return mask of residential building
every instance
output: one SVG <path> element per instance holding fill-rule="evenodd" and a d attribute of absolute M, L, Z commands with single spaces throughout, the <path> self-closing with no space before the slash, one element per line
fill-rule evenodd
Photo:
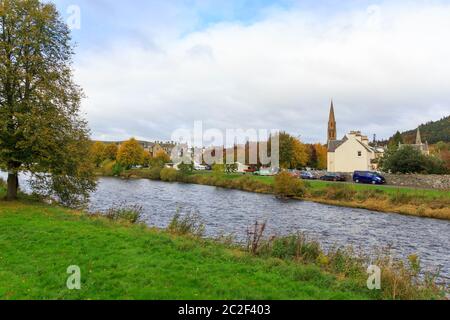
<path fill-rule="evenodd" d="M 384 155 L 384 149 L 370 146 L 368 137 L 364 135 L 359 131 L 353 131 L 345 135 L 344 139 L 338 140 L 336 139 L 337 133 L 337 125 L 335 117 L 335 112 L 333 102 L 331 105 L 328 127 L 328 171 L 333 172 L 348 173 L 356 171 L 372 171 L 378 169 L 378 159 Z"/>

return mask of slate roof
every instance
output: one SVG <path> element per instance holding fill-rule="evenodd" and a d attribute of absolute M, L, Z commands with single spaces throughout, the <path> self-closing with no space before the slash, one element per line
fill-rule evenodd
<path fill-rule="evenodd" d="M 358 140 L 357 140 L 359 143 L 360 144 L 368 151 L 370 152 L 374 152 L 375 150 L 369 146 Z"/>
<path fill-rule="evenodd" d="M 340 140 L 333 140 L 329 141 L 328 146 L 328 152 L 335 152 L 337 148 L 339 148 L 342 144 L 348 140 L 347 136 L 346 138 L 345 136 L 344 139 Z"/>

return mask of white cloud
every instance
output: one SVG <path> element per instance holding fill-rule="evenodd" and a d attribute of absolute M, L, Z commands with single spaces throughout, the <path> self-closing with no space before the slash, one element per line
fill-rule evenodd
<path fill-rule="evenodd" d="M 132 136 L 150 139 L 167 139 L 176 128 L 193 126 L 193 120 L 203 120 L 207 127 L 230 128 L 281 128 L 302 136 L 307 141 L 325 141 L 329 99 L 335 98 L 339 135 L 357 128 L 369 135 L 376 133 L 380 137 L 388 137 L 398 129 L 410 129 L 423 122 L 450 114 L 450 6 L 441 4 L 422 6 L 396 6 L 388 4 L 340 14 L 324 21 L 321 16 L 299 11 L 274 11 L 259 22 L 246 26 L 235 23 L 218 24 L 204 30 L 152 46 L 140 45 L 121 39 L 101 51 L 80 53 L 76 69 L 77 79 L 84 88 L 89 98 L 83 103 L 96 138 L 114 139 Z"/>

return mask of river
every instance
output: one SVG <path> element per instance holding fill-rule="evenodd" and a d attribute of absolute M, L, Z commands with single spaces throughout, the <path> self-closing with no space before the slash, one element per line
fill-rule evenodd
<path fill-rule="evenodd" d="M 303 232 L 322 243 L 325 248 L 351 245 L 366 252 L 373 252 L 374 248 L 391 247 L 393 254 L 399 257 L 406 257 L 412 254 L 418 254 L 421 258 L 423 266 L 426 270 L 434 270 L 439 267 L 443 278 L 450 279 L 450 221 L 375 212 L 359 209 L 347 208 L 293 200 L 280 200 L 273 196 L 207 186 L 169 183 L 147 180 L 123 180 L 115 178 L 101 178 L 96 192 L 92 194 L 89 206 L 90 212 L 102 212 L 112 207 L 138 205 L 143 208 L 144 222 L 150 226 L 166 227 L 179 209 L 181 213 L 191 212 L 198 214 L 206 226 L 206 236 L 213 237 L 232 234 L 239 241 L 245 239 L 247 227 L 258 221 L 268 221 L 267 235 L 284 235 Z M 27 184 L 22 182 L 22 186 Z"/>
<path fill-rule="evenodd" d="M 322 243 L 326 249 L 336 245 L 341 246 L 351 245 L 371 253 L 375 248 L 392 247 L 392 253 L 400 257 L 406 257 L 412 254 L 418 254 L 421 258 L 424 267 L 429 270 L 441 268 L 442 277 L 450 277 L 450 222 L 440 220 L 375 212 L 365 210 L 332 206 L 294 200 L 280 200 L 271 195 L 266 195 L 199 185 L 160 182 L 148 180 L 124 180 L 113 178 L 102 178 L 99 183 L 98 190 L 91 196 L 90 211 L 103 211 L 113 206 L 130 205 L 142 206 L 146 223 L 151 226 L 166 227 L 178 209 L 182 213 L 193 212 L 200 216 L 206 227 L 206 235 L 212 237 L 233 234 L 237 240 L 245 240 L 247 227 L 258 221 L 267 221 L 268 225 L 267 235 L 284 235 L 303 232 Z"/>

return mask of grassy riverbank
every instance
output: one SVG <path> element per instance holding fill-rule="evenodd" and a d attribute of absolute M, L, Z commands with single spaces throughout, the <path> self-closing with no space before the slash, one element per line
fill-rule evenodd
<path fill-rule="evenodd" d="M 318 181 L 306 181 L 305 186 L 305 192 L 298 198 L 325 204 L 365 209 L 382 212 L 396 213 L 415 216 L 440 219 L 450 220 L 450 191 L 407 188 L 402 187 L 347 184 Z M 208 172 L 200 172 L 187 175 L 174 174 L 168 179 L 162 179 L 170 182 L 176 181 L 186 183 L 200 184 L 247 191 L 270 194 L 274 193 L 275 177 L 263 177 L 251 175 L 231 174 L 220 174 Z M 160 174 L 150 169 L 139 169 L 123 172 L 122 176 L 128 178 L 136 178 L 161 179 Z"/>
<path fill-rule="evenodd" d="M 123 221 L 111 221 L 103 217 L 91 216 L 81 212 L 29 201 L 7 203 L 0 200 L 0 299 L 391 299 L 424 299 L 439 298 L 439 292 L 432 286 L 421 287 L 413 282 L 403 267 L 396 269 L 389 267 L 383 275 L 382 290 L 367 290 L 365 269 L 358 261 L 339 251 L 326 255 L 319 250 L 317 244 L 302 242 L 300 251 L 293 246 L 293 238 L 279 239 L 270 246 L 252 254 L 241 248 L 216 241 L 203 239 L 190 235 L 180 235 L 172 228 L 167 231 L 151 229 L 141 225 L 133 225 Z M 81 268 L 81 290 L 69 291 L 66 286 L 67 268 L 75 264 Z M 296 258 L 289 256 L 294 248 Z"/>

